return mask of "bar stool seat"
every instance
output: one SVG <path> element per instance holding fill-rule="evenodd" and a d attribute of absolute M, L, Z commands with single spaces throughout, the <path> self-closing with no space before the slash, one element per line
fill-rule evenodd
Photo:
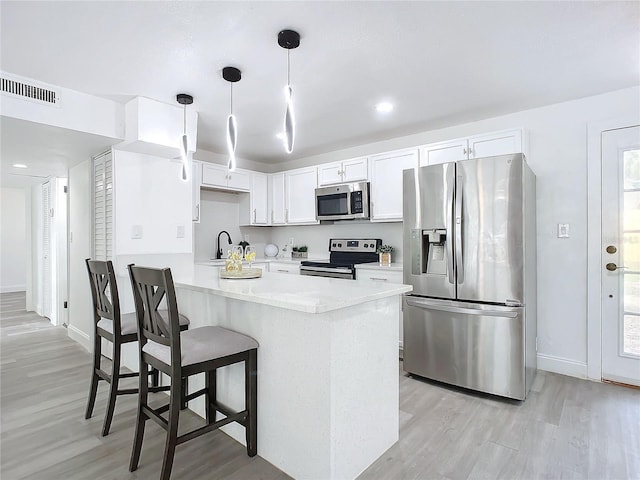
<path fill-rule="evenodd" d="M 137 334 L 137 321 L 135 312 L 124 314 L 121 315 L 121 335 Z M 113 320 L 106 318 L 101 318 L 98 323 L 97 326 L 109 333 L 113 334 Z M 181 327 L 189 326 L 190 322 L 186 316 L 179 314 L 180 324 Z M 168 310 L 159 310 L 158 313 L 167 324 L 168 321 Z"/>
<path fill-rule="evenodd" d="M 258 348 L 258 342 L 250 337 L 218 326 L 205 326 L 186 331 L 180 334 L 181 356 L 181 366 L 186 366 L 215 359 Z M 171 350 L 169 346 L 162 345 L 153 341 L 148 341 L 141 350 L 168 365 L 171 365 Z"/>

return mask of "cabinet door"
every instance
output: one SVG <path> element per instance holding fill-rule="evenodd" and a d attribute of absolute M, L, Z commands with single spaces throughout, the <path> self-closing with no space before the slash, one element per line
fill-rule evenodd
<path fill-rule="evenodd" d="M 423 146 L 420 153 L 420 166 L 439 164 L 462 160 L 466 160 L 468 157 L 468 150 L 467 139 L 459 139 L 445 142 L 440 142 Z"/>
<path fill-rule="evenodd" d="M 416 168 L 418 164 L 418 149 L 410 149 L 403 151 L 369 157 L 370 201 L 370 218 L 372 222 L 379 221 L 401 221 L 403 210 L 403 169 Z"/>
<path fill-rule="evenodd" d="M 318 185 L 321 186 L 329 185 L 333 184 L 342 183 L 342 162 L 335 162 L 335 163 L 320 165 L 317 167 L 318 171 Z"/>
<path fill-rule="evenodd" d="M 227 168 L 223 166 L 210 164 L 202 164 L 202 184 L 206 186 L 212 186 L 227 187 Z"/>
<path fill-rule="evenodd" d="M 315 188 L 317 188 L 317 171 L 316 167 L 312 167 L 289 171 L 285 173 L 286 203 L 286 220 L 287 224 L 315 224 L 319 222 L 316 220 L 315 203 Z"/>
<path fill-rule="evenodd" d="M 484 157 L 522 152 L 522 130 L 516 129 L 475 136 L 469 138 L 469 158 L 480 158 Z"/>
<path fill-rule="evenodd" d="M 238 190 L 242 190 L 249 191 L 251 184 L 251 177 L 250 172 L 241 170 L 237 170 L 233 172 L 227 172 L 227 186 L 231 189 Z"/>
<path fill-rule="evenodd" d="M 192 221 L 198 223 L 200 222 L 200 202 L 201 194 L 200 190 L 202 178 L 202 164 L 196 161 L 192 161 Z"/>
<path fill-rule="evenodd" d="M 270 174 L 270 188 L 271 212 L 271 225 L 280 225 L 285 224 L 286 219 L 285 216 L 285 177 L 284 173 Z"/>
<path fill-rule="evenodd" d="M 343 182 L 348 183 L 353 182 L 366 181 L 368 178 L 368 166 L 367 157 L 359 158 L 348 160 L 342 162 L 342 174 Z"/>
<path fill-rule="evenodd" d="M 251 202 L 251 215 L 250 224 L 255 225 L 267 225 L 269 220 L 268 207 L 268 176 L 265 174 L 253 172 L 251 175 L 251 189 L 250 194 Z"/>

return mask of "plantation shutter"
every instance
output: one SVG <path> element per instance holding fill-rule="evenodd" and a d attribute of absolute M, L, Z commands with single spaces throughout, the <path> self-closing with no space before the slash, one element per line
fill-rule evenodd
<path fill-rule="evenodd" d="M 106 261 L 112 259 L 113 251 L 113 176 L 112 155 L 111 150 L 93 158 L 93 259 Z"/>

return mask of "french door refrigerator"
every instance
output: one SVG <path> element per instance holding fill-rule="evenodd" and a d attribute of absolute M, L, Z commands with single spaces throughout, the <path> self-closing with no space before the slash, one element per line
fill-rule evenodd
<path fill-rule="evenodd" d="M 412 374 L 463 387 L 506 397 L 524 400 L 531 386 L 536 368 L 536 288 L 535 177 L 522 154 L 511 154 L 421 167 L 403 171 L 404 205 L 403 259 L 404 282 L 413 286 L 413 291 L 403 298 L 404 339 L 404 370 Z"/>

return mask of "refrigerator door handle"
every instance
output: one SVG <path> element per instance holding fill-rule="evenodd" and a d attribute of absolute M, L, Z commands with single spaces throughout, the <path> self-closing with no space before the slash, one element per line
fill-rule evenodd
<path fill-rule="evenodd" d="M 462 253 L 462 201 L 463 197 L 462 182 L 462 177 L 461 175 L 457 177 L 455 197 L 455 216 L 454 220 L 455 236 L 456 263 L 457 279 L 457 284 L 462 284 L 464 281 L 464 269 Z"/>
<path fill-rule="evenodd" d="M 455 282 L 453 261 L 454 263 L 453 254 L 453 237 L 451 233 L 453 229 L 451 224 L 453 215 L 454 191 L 454 183 L 455 175 L 447 175 L 447 186 L 449 194 L 448 196 L 446 220 L 449 225 L 446 225 L 447 235 L 446 241 L 447 265 L 448 280 L 450 284 L 454 284 Z"/>
<path fill-rule="evenodd" d="M 514 311 L 498 311 L 486 309 L 481 309 L 467 308 L 455 306 L 442 305 L 430 302 L 427 300 L 422 300 L 412 299 L 405 297 L 408 305 L 420 308 L 455 313 L 484 316 L 498 317 L 515 318 L 518 316 L 518 312 Z"/>

